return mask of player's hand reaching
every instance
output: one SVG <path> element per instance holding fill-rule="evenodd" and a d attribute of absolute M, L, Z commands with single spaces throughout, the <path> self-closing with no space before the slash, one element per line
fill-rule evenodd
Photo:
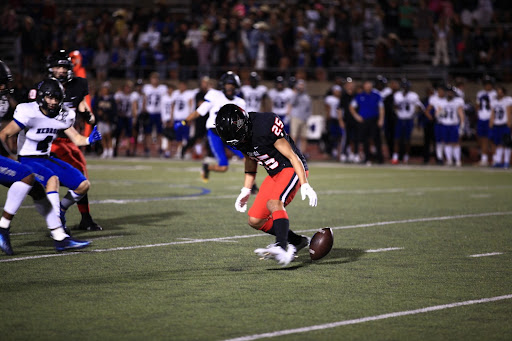
<path fill-rule="evenodd" d="M 96 142 L 100 141 L 102 139 L 102 135 L 100 133 L 97 129 L 97 126 L 94 126 L 94 127 L 89 137 L 88 136 L 88 141 L 91 145 L 95 143 Z"/>
<path fill-rule="evenodd" d="M 309 199 L 309 205 L 313 207 L 317 207 L 317 194 L 309 184 L 310 183 L 305 183 L 301 185 L 301 192 L 302 200 L 305 200 L 307 196 Z"/>
<path fill-rule="evenodd" d="M 251 189 L 249 188 L 243 187 L 240 194 L 237 199 L 235 203 L 235 209 L 239 212 L 245 212 L 247 209 L 247 203 L 249 199 L 251 193 Z"/>

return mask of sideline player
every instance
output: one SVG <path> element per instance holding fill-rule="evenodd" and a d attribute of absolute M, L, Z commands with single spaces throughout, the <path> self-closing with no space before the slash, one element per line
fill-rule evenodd
<path fill-rule="evenodd" d="M 419 96 L 416 92 L 410 91 L 411 85 L 407 79 L 402 79 L 401 86 L 403 90 L 399 91 L 394 94 L 394 101 L 396 108 L 397 119 L 395 125 L 395 133 L 394 150 L 391 163 L 394 164 L 399 164 L 399 154 L 401 141 L 403 141 L 405 146 L 404 154 L 402 160 L 404 164 L 408 164 L 409 159 L 411 135 L 414 125 L 414 116 L 418 107 L 424 110 L 425 108 L 423 104 L 420 100 Z"/>
<path fill-rule="evenodd" d="M 482 79 L 483 89 L 477 92 L 476 107 L 478 115 L 477 127 L 477 131 L 476 131 L 481 153 L 480 166 L 487 166 L 488 164 L 490 125 L 489 119 L 490 120 L 492 110 L 491 103 L 497 98 L 496 90 L 493 89 L 493 80 L 490 76 L 486 76 Z"/>
<path fill-rule="evenodd" d="M 285 129 L 286 133 L 290 134 L 290 127 L 289 125 L 291 109 L 291 101 L 294 94 L 293 90 L 289 88 L 285 87 L 285 82 L 283 76 L 278 76 L 275 81 L 275 88 L 269 90 L 268 95 L 272 103 L 272 111 L 279 116 L 281 120 L 285 125 Z"/>
<path fill-rule="evenodd" d="M 439 138 L 440 142 L 444 144 L 445 160 L 445 164 L 449 166 L 453 165 L 453 161 L 455 158 L 455 165 L 460 168 L 461 164 L 461 149 L 459 139 L 460 131 L 464 124 L 465 115 L 464 114 L 464 99 L 455 96 L 455 91 L 452 86 L 446 86 L 446 101 L 441 101 L 440 105 L 436 108 L 435 114 L 440 125 L 439 133 L 440 137 Z"/>
<path fill-rule="evenodd" d="M 73 65 L 69 56 L 64 50 L 60 50 L 49 56 L 47 65 L 50 77 L 56 78 L 63 86 L 65 90 L 64 105 L 73 110 L 88 124 L 94 124 L 96 120 L 94 115 L 91 111 L 90 101 L 88 104 L 88 99 L 89 91 L 87 79 L 80 77 L 76 77 L 73 72 Z M 77 145 L 72 142 L 64 133 L 60 132 L 52 145 L 51 153 L 60 159 L 73 166 L 81 172 L 88 178 L 88 174 L 85 157 Z M 87 194 L 77 203 L 77 207 L 81 215 L 81 220 L 77 229 L 90 231 L 99 230 L 103 228 L 95 222 L 90 213 L 90 209 L 88 196 Z M 33 88 L 30 92 L 29 97 L 32 101 L 36 99 L 37 91 Z M 89 136 L 86 129 L 85 135 Z"/>
<path fill-rule="evenodd" d="M 65 212 L 73 204 L 81 199 L 89 191 L 90 183 L 80 171 L 60 159 L 50 156 L 51 146 L 59 131 L 63 130 L 72 142 L 79 146 L 86 146 L 101 140 L 101 135 L 94 128 L 89 138 L 79 134 L 74 127 L 76 115 L 75 111 L 63 105 L 64 97 L 64 90 L 60 82 L 54 78 L 47 78 L 39 83 L 36 89 L 37 93 L 35 102 L 19 104 L 16 109 L 13 120 L 0 133 L 0 139 L 4 141 L 8 137 L 12 136 L 22 131 L 18 137 L 18 156 L 21 163 L 30 167 L 36 175 L 37 179 L 46 189 L 48 198 L 55 210 L 60 213 L 62 224 L 65 228 Z M 69 188 L 68 192 L 59 204 L 59 184 Z"/>
<path fill-rule="evenodd" d="M 270 245 L 265 248 L 256 249 L 255 253 L 262 257 L 276 260 L 279 264 L 286 266 L 294 259 L 297 252 L 308 245 L 310 240 L 306 237 L 298 235 L 289 229 L 289 219 L 285 208 L 293 199 L 300 187 L 302 199 L 309 198 L 309 206 L 317 206 L 317 195 L 308 182 L 308 167 L 305 158 L 296 146 L 294 142 L 284 130 L 284 125 L 280 118 L 274 113 L 247 113 L 241 108 L 233 104 L 227 104 L 220 109 L 216 118 L 216 128 L 219 135 L 225 143 L 243 152 L 246 156 L 244 186 L 235 203 L 236 211 L 245 212 L 247 208 L 247 204 L 256 175 L 258 163 L 266 169 L 268 175 L 263 182 L 254 202 L 248 213 L 249 217 L 248 224 L 254 228 L 276 236 L 276 243 Z"/>
<path fill-rule="evenodd" d="M 249 85 L 245 85 L 241 87 L 241 91 L 244 99 L 247 105 L 247 112 L 260 112 L 262 109 L 262 104 L 264 99 L 267 95 L 268 90 L 266 86 L 259 84 L 260 80 L 258 73 L 254 71 L 250 73 L 249 80 Z"/>
<path fill-rule="evenodd" d="M 230 103 L 235 104 L 243 109 L 246 107 L 246 101 L 236 95 L 236 91 L 240 88 L 240 79 L 235 73 L 229 71 L 222 75 L 219 81 L 219 86 L 221 90 L 210 89 L 206 95 L 203 103 L 181 123 L 187 125 L 192 121 L 200 116 L 204 116 L 209 113 L 209 117 L 206 123 L 208 141 L 211 149 L 217 160 L 218 164 L 213 164 L 203 163 L 202 172 L 202 177 L 203 181 L 208 182 L 210 171 L 219 172 L 227 172 L 229 164 L 225 149 L 227 147 L 237 156 L 242 159 L 244 156 L 241 152 L 224 143 L 219 136 L 215 128 L 215 121 L 217 113 L 222 106 Z"/>
<path fill-rule="evenodd" d="M 510 146 L 505 143 L 505 136 L 510 137 L 512 124 L 512 98 L 506 95 L 506 89 L 502 86 L 497 86 L 497 96 L 491 103 L 492 111 L 489 122 L 490 130 L 490 137 L 495 147 L 495 152 L 493 156 L 493 167 L 497 167 L 510 168 L 511 149 Z"/>
<path fill-rule="evenodd" d="M 190 134 L 190 126 L 179 124 L 184 120 L 185 120 L 194 109 L 193 102 L 196 91 L 188 89 L 186 82 L 182 80 L 178 84 L 178 88 L 172 92 L 172 100 L 171 123 L 173 126 L 176 144 L 176 158 L 184 158 L 184 150 L 183 148 L 188 142 Z"/>
<path fill-rule="evenodd" d="M 149 147 L 151 143 L 153 127 L 156 129 L 156 143 L 159 149 L 159 154 L 162 154 L 161 145 L 161 137 L 163 130 L 161 112 L 161 102 L 162 98 L 167 92 L 167 86 L 164 84 L 160 84 L 160 75 L 156 72 L 152 72 L 150 75 L 150 83 L 144 85 L 142 89 L 143 96 L 143 111 L 149 113 L 149 123 L 144 125 L 145 143 L 145 155 L 149 157 L 150 153 Z"/>
<path fill-rule="evenodd" d="M 115 143 L 113 155 L 114 157 L 118 156 L 119 147 L 125 145 L 126 145 L 126 156 L 129 156 L 134 144 L 132 138 L 133 126 L 132 109 L 131 96 L 133 88 L 133 82 L 130 80 L 126 80 L 121 89 L 114 94 L 114 98 L 116 102 L 117 114 L 117 119 L 116 128 L 114 133 Z"/>

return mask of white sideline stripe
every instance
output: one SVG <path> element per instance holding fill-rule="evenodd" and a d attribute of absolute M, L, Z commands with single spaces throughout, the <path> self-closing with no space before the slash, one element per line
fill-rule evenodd
<path fill-rule="evenodd" d="M 442 310 L 458 307 L 499 301 L 504 300 L 512 299 L 512 294 L 480 299 L 466 301 L 434 306 L 412 310 L 390 313 L 379 315 L 366 317 L 355 319 L 317 325 L 293 329 L 284 330 L 272 332 L 245 336 L 223 340 L 226 341 L 248 341 L 300 333 L 304 333 L 313 331 L 329 329 L 349 325 L 357 324 L 398 317 L 425 313 Z"/>
<path fill-rule="evenodd" d="M 371 249 L 364 251 L 367 253 L 373 253 L 386 252 L 391 251 L 402 250 L 405 248 L 401 247 L 390 247 L 388 248 L 375 249 Z"/>
<path fill-rule="evenodd" d="M 491 253 L 479 254 L 469 255 L 468 257 L 478 258 L 479 257 L 485 257 L 490 256 L 501 255 L 504 253 L 502 252 L 493 252 Z"/>
<path fill-rule="evenodd" d="M 10 262 L 59 256 L 99 252 L 109 252 L 116 251 L 158 247 L 177 245 L 192 244 L 210 242 L 222 242 L 239 239 L 244 239 L 256 237 L 264 237 L 269 235 L 261 233 L 260 234 L 244 235 L 217 238 L 195 239 L 156 244 L 140 245 L 103 249 L 99 249 L 87 251 L 83 251 L 76 253 L 65 253 L 59 254 L 41 255 L 0 259 L 0 263 L 5 262 Z M 334 230 L 352 229 L 366 227 L 384 226 L 387 225 L 433 221 L 442 221 L 446 220 L 470 218 L 480 217 L 495 216 L 512 215 L 512 211 L 506 212 L 494 212 L 449 216 L 435 217 L 421 218 L 401 220 L 351 225 L 335 227 L 330 228 Z M 295 231 L 300 233 L 307 232 L 315 232 L 319 229 L 311 229 L 307 230 Z"/>

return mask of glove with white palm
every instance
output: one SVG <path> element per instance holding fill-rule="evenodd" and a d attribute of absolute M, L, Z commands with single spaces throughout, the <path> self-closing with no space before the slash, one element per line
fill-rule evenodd
<path fill-rule="evenodd" d="M 307 196 L 309 199 L 309 205 L 313 207 L 317 207 L 317 194 L 309 184 L 310 183 L 305 183 L 301 185 L 301 192 L 302 200 L 305 200 Z"/>
<path fill-rule="evenodd" d="M 249 199 L 251 193 L 251 189 L 249 188 L 243 187 L 240 194 L 237 199 L 235 203 L 235 209 L 239 212 L 245 212 L 247 209 L 247 203 Z"/>

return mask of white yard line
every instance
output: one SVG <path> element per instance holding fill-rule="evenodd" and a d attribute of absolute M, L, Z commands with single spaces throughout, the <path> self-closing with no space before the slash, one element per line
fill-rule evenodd
<path fill-rule="evenodd" d="M 493 252 L 491 253 L 479 254 L 469 255 L 468 257 L 476 258 L 483 257 L 493 256 L 497 255 L 501 255 L 504 253 L 502 252 Z"/>
<path fill-rule="evenodd" d="M 412 315 L 421 314 L 436 311 L 459 307 L 493 302 L 512 299 L 512 294 L 506 295 L 459 302 L 422 308 L 418 309 L 390 313 L 349 320 L 344 320 L 336 322 L 317 325 L 293 329 L 289 329 L 266 333 L 250 335 L 226 340 L 224 341 L 248 341 L 294 334 L 303 333 L 334 328 L 349 325 L 357 324 L 398 317 Z"/>
<path fill-rule="evenodd" d="M 391 247 L 387 248 L 375 249 L 371 249 L 364 251 L 367 253 L 376 253 L 392 251 L 402 250 L 405 248 L 401 247 Z"/>
<path fill-rule="evenodd" d="M 161 247 L 166 246 L 212 242 L 223 242 L 258 237 L 268 237 L 268 235 L 263 233 L 258 234 L 242 235 L 216 238 L 198 239 L 194 239 L 163 243 L 131 246 L 103 249 L 99 249 L 74 253 L 68 253 L 19 257 L 0 259 L 0 263 L 52 257 L 79 254 L 85 254 L 103 252 L 108 252 L 146 248 Z M 360 224 L 335 227 L 331 227 L 331 229 L 336 230 L 350 229 L 368 227 L 383 226 L 397 224 L 414 223 L 418 222 L 439 221 L 480 217 L 495 216 L 512 215 L 512 211 L 506 212 L 493 212 L 474 214 L 434 217 L 399 220 Z M 319 229 L 312 229 L 308 230 L 295 231 L 299 233 L 310 232 L 315 232 Z"/>

